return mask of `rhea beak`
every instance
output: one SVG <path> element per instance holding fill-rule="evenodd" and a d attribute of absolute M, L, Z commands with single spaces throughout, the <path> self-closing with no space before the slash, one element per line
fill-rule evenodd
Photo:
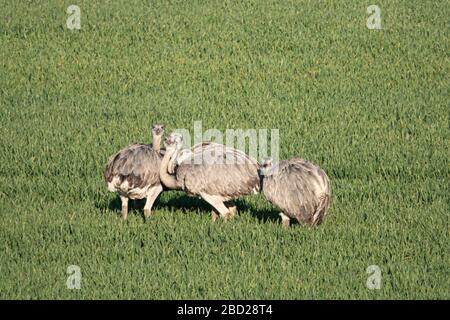
<path fill-rule="evenodd" d="M 167 136 L 165 140 L 165 144 L 168 145 L 169 143 L 169 145 L 173 143 L 173 141 L 171 137 L 172 136 Z"/>
<path fill-rule="evenodd" d="M 258 169 L 258 175 L 260 176 L 264 176 L 265 172 L 265 168 L 262 166 L 261 165 Z"/>

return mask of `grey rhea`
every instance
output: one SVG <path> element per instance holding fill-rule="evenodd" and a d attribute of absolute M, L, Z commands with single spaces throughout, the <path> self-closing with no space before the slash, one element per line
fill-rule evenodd
<path fill-rule="evenodd" d="M 219 216 L 224 219 L 232 218 L 236 213 L 236 208 L 231 200 L 259 191 L 258 163 L 243 152 L 217 143 L 203 143 L 196 145 L 190 149 L 181 150 L 182 138 L 178 133 L 173 133 L 166 138 L 166 151 L 160 169 L 160 179 L 166 188 L 185 191 L 188 195 L 201 197 L 213 207 L 212 220 L 215 221 Z"/>
<path fill-rule="evenodd" d="M 331 187 L 329 178 L 323 170 L 317 166 L 306 160 L 297 158 L 289 160 L 284 160 L 273 166 L 269 159 L 262 163 L 260 171 L 261 175 L 261 186 L 264 197 L 275 206 L 281 210 L 280 216 L 284 225 L 288 226 L 291 218 L 294 218 L 301 223 L 312 225 L 318 225 L 322 223 L 331 202 Z"/>
<path fill-rule="evenodd" d="M 144 209 L 145 218 L 151 216 L 151 210 L 154 202 L 163 189 L 162 185 L 159 178 L 159 170 L 163 152 L 160 148 L 161 141 L 164 131 L 164 125 L 155 124 L 152 128 L 152 144 L 132 144 L 121 150 L 117 153 L 111 156 L 104 171 L 104 176 L 109 191 L 119 193 L 122 203 L 122 216 L 125 220 L 128 215 L 128 199 L 141 199 L 146 198 Z"/>

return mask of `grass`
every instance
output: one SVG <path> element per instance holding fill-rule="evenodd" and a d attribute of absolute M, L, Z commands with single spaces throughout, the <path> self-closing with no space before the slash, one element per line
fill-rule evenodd
<path fill-rule="evenodd" d="M 449 7 L 445 1 L 379 1 L 383 30 L 368 30 L 366 25 L 368 1 L 137 1 L 0 1 L 0 298 L 5 299 L 117 299 L 219 299 L 449 299 L 449 103 Z M 150 127 L 153 122 L 164 122 L 168 131 L 178 128 L 192 129 L 194 120 L 203 120 L 203 128 L 280 128 L 280 158 L 300 156 L 320 165 L 331 176 L 334 201 L 324 224 L 315 229 L 296 225 L 283 231 L 275 211 L 259 194 L 239 200 L 240 215 L 228 223 L 210 223 L 208 205 L 177 192 L 166 192 L 157 200 L 154 217 L 144 222 L 141 206 L 133 209 L 127 222 L 120 219 L 117 195 L 108 192 L 102 180 L 102 171 L 109 156 L 129 143 L 150 141 Z M 82 268 L 82 290 L 67 290 L 67 267 L 73 264 Z M 72 3 L 81 7 L 81 31 L 66 29 L 67 9 Z M 381 267 L 381 290 L 369 290 L 366 286 L 368 265 Z"/>

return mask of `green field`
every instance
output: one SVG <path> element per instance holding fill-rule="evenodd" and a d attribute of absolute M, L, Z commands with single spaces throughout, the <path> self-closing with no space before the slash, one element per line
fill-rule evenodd
<path fill-rule="evenodd" d="M 450 72 L 449 27 L 450 6 L 447 1 L 242 1 L 24 1 L 0 0 L 0 299 L 44 299 L 140 298 L 147 299 L 410 299 L 450 299 L 449 220 L 449 95 Z M 296 224 L 283 230 L 276 210 L 258 194 L 238 200 L 239 215 L 233 221 L 210 223 L 210 208 L 200 199 L 190 198 L 179 192 L 166 192 L 157 200 L 152 218 L 144 221 L 142 202 L 137 203 L 126 222 L 121 219 L 118 195 L 108 192 L 101 176 L 108 157 L 131 142 L 151 142 L 150 124 L 163 121 L 167 132 L 181 127 L 191 130 L 196 120 L 203 120 L 203 129 L 252 128 L 280 128 L 280 158 L 303 157 L 321 166 L 329 174 L 333 189 L 333 202 L 325 222 L 316 229 Z M 366 26 L 368 5 L 377 4 L 381 8 L 382 30 L 369 30 Z M 81 290 L 69 290 L 66 285 L 68 265 L 79 265 L 82 275 Z M 66 8 L 73 3 L 81 8 L 81 30 L 68 30 Z M 366 286 L 370 264 L 381 268 L 381 289 L 369 290 Z"/>

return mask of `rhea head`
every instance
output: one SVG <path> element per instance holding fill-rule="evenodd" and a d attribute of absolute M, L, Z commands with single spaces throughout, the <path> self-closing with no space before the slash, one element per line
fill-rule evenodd
<path fill-rule="evenodd" d="M 160 124 L 153 124 L 152 128 L 152 132 L 153 136 L 162 137 L 162 136 L 164 133 L 164 125 Z"/>
<path fill-rule="evenodd" d="M 258 170 L 259 171 L 259 175 L 262 176 L 270 175 L 273 167 L 273 162 L 272 158 L 265 157 L 267 158 L 263 158 L 260 164 L 260 166 Z"/>
<path fill-rule="evenodd" d="M 165 140 L 165 145 L 167 150 L 174 149 L 172 150 L 177 150 L 181 148 L 183 142 L 183 138 L 181 134 L 179 133 L 174 132 L 167 136 Z"/>

